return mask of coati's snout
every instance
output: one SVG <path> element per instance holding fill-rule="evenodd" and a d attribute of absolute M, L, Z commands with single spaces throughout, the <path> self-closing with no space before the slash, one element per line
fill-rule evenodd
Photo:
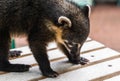
<path fill-rule="evenodd" d="M 80 50 L 81 44 L 79 43 L 71 42 L 67 40 L 65 40 L 64 43 L 64 45 L 70 54 L 74 54 L 79 55 L 80 54 Z"/>

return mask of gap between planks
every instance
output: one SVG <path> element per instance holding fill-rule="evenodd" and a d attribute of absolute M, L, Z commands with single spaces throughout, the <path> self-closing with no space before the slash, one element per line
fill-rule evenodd
<path fill-rule="evenodd" d="M 98 48 L 97 48 L 85 51 L 81 52 L 81 54 L 83 54 L 95 51 L 106 48 L 107 47 L 100 47 Z M 66 58 L 65 55 L 64 57 L 54 58 L 56 59 L 51 59 L 50 62 L 52 62 Z M 22 57 L 33 55 L 31 54 L 26 54 L 28 55 L 23 55 L 19 57 L 16 57 L 19 58 L 24 58 Z M 10 72 L 0 72 L 0 75 L 2 75 Z M 32 64 L 32 66 L 38 65 L 36 64 Z M 16 58 L 14 58 L 10 60 L 16 59 Z"/>
<path fill-rule="evenodd" d="M 18 57 L 9 58 L 9 60 L 13 60 L 18 58 L 22 58 L 23 57 L 32 55 L 32 53 L 30 53 L 28 54 L 22 55 Z M 56 46 L 55 48 L 51 48 L 46 51 L 50 51 L 58 49 Z M 85 42 L 91 42 L 93 40 L 88 40 Z M 86 52 L 88 51 L 85 51 L 82 53 Z M 87 50 L 89 51 L 91 50 Z M 99 49 L 99 48 L 98 47 L 98 49 Z M 93 48 L 93 50 L 94 50 L 94 49 Z"/>
<path fill-rule="evenodd" d="M 103 76 L 90 80 L 91 81 L 103 81 L 110 78 L 120 75 L 120 71 L 115 72 L 104 76 Z M 119 57 L 120 57 L 120 56 L 119 55 Z"/>
<path fill-rule="evenodd" d="M 120 55 L 116 55 L 118 56 L 115 56 L 107 58 L 93 62 L 90 63 L 85 65 L 80 66 L 76 66 L 65 71 L 58 74 L 61 74 L 72 71 L 83 68 L 94 65 L 100 63 L 107 61 L 109 61 L 115 59 L 120 58 Z M 46 79 L 48 77 L 43 76 L 41 77 L 29 80 L 30 81 L 36 81 Z M 105 76 L 101 77 L 97 78 L 98 79 L 91 80 L 89 81 L 103 81 L 103 80 L 108 78 Z M 120 73 L 120 72 L 119 72 L 109 75 L 106 76 L 110 76 L 112 77 L 114 74 L 118 75 L 120 74 Z M 109 78 L 111 77 L 108 77 Z M 102 80 L 100 80 L 100 79 L 101 79 Z M 118 74 L 118 73 L 119 73 L 119 74 Z"/>

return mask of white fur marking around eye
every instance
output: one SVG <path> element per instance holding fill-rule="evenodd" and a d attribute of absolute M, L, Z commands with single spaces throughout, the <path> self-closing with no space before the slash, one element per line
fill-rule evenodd
<path fill-rule="evenodd" d="M 78 44 L 78 48 L 80 48 L 81 44 Z"/>
<path fill-rule="evenodd" d="M 67 45 L 63 43 L 66 48 L 68 50 L 69 54 L 71 50 L 66 46 Z"/>

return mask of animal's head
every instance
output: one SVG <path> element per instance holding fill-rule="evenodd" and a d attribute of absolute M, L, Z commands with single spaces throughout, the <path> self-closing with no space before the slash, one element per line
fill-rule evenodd
<path fill-rule="evenodd" d="M 85 6 L 80 12 L 81 13 L 76 13 L 79 14 L 75 16 L 74 14 L 74 16 L 72 15 L 69 17 L 64 16 L 60 16 L 58 19 L 58 24 L 59 22 L 60 26 L 57 30 L 56 28 L 57 34 L 56 34 L 57 36 L 56 37 L 58 42 L 64 45 L 67 50 L 71 53 L 75 53 L 75 54 L 80 52 L 80 49 L 83 44 L 88 36 L 89 32 L 89 18 L 90 8 L 89 6 Z"/>

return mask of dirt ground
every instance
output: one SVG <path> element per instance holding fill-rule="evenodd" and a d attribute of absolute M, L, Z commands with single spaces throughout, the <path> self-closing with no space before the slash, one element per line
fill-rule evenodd
<path fill-rule="evenodd" d="M 120 45 L 119 47 L 120 43 L 120 7 L 118 7 L 115 5 L 98 5 L 94 7 L 92 7 L 92 12 L 90 18 L 91 29 L 90 36 L 91 38 L 102 43 L 111 48 L 115 50 L 120 51 Z M 15 38 L 16 43 L 16 47 L 19 47 L 27 45 L 26 38 Z"/>

